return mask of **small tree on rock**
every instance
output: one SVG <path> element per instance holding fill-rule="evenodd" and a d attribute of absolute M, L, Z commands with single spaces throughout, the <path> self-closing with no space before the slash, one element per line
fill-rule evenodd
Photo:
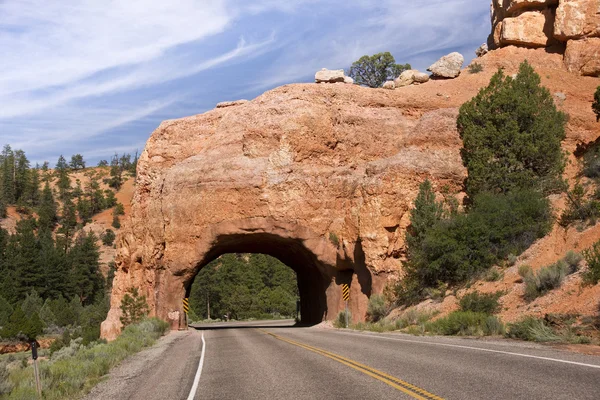
<path fill-rule="evenodd" d="M 501 69 L 493 76 L 488 87 L 482 89 L 478 95 L 461 107 L 457 123 L 459 133 L 464 144 L 461 155 L 468 172 L 466 191 L 470 198 L 483 191 L 502 193 L 521 188 L 529 188 L 547 193 L 560 187 L 560 181 L 565 164 L 565 157 L 560 143 L 565 137 L 566 115 L 556 109 L 552 96 L 548 90 L 540 85 L 540 77 L 526 61 L 521 64 L 516 78 L 505 77 Z"/>
<path fill-rule="evenodd" d="M 373 88 L 381 87 L 386 81 L 396 79 L 403 71 L 411 69 L 410 64 L 396 64 L 393 56 L 388 52 L 383 52 L 371 56 L 365 55 L 353 63 L 349 71 L 349 76 L 353 78 L 356 84 L 367 86 Z"/>
<path fill-rule="evenodd" d="M 599 86 L 596 91 L 594 97 L 594 101 L 592 105 L 592 109 L 596 115 L 596 119 L 598 123 L 600 120 L 600 86 Z"/>
<path fill-rule="evenodd" d="M 146 296 L 140 295 L 137 288 L 130 288 L 124 296 L 121 302 L 121 307 L 122 315 L 120 319 L 121 323 L 126 326 L 140 322 L 143 318 L 147 316 L 149 312 L 149 308 L 147 303 Z"/>

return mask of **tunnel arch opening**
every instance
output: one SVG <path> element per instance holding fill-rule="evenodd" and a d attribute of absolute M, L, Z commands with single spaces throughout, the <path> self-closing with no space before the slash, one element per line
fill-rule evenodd
<path fill-rule="evenodd" d="M 316 254 L 307 247 L 305 240 L 298 238 L 288 237 L 273 233 L 262 232 L 238 233 L 217 235 L 212 242 L 210 248 L 196 264 L 193 275 L 188 276 L 184 281 L 184 285 L 186 296 L 190 295 L 193 283 L 201 270 L 213 261 L 226 254 L 239 253 L 262 254 L 276 258 L 296 273 L 297 284 L 300 303 L 300 322 L 304 324 L 316 324 L 322 321 L 327 314 L 328 309 L 326 292 L 335 274 L 334 268 L 321 261 Z"/>

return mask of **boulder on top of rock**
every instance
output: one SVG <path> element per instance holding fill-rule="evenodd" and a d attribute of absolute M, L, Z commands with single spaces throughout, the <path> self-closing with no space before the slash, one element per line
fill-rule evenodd
<path fill-rule="evenodd" d="M 501 35 L 500 41 L 504 45 L 523 45 L 529 47 L 544 47 L 549 46 L 552 42 L 554 17 L 552 12 L 548 9 L 541 12 L 533 11 L 524 12 L 516 17 L 503 19 Z"/>
<path fill-rule="evenodd" d="M 248 102 L 248 100 L 244 99 L 240 99 L 242 100 L 229 101 L 221 102 L 216 105 L 216 108 L 223 108 L 235 106 L 244 104 Z"/>
<path fill-rule="evenodd" d="M 414 75 L 419 72 L 418 70 L 414 70 L 410 69 L 410 70 L 403 71 L 394 81 L 395 87 L 398 87 L 396 88 L 407 86 L 413 84 L 414 80 Z"/>
<path fill-rule="evenodd" d="M 565 51 L 564 62 L 567 68 L 571 72 L 575 72 L 587 76 L 600 76 L 600 38 L 588 38 L 580 40 L 569 40 Z"/>
<path fill-rule="evenodd" d="M 478 49 L 476 49 L 475 53 L 477 57 L 481 57 L 486 54 L 488 53 L 489 49 L 488 50 L 488 45 L 487 43 L 483 43 Z"/>
<path fill-rule="evenodd" d="M 461 54 L 457 52 L 453 52 L 441 58 L 435 63 L 428 68 L 427 70 L 431 72 L 434 77 L 445 78 L 454 78 L 458 76 L 464 62 L 464 58 Z"/>
<path fill-rule="evenodd" d="M 316 72 L 315 77 L 315 83 L 328 83 L 345 82 L 345 75 L 343 69 L 337 70 L 329 70 L 324 68 Z"/>
<path fill-rule="evenodd" d="M 596 0 L 562 0 L 556 11 L 554 26 L 554 37 L 562 41 L 586 37 L 596 37 L 600 36 L 600 3 Z"/>
<path fill-rule="evenodd" d="M 396 88 L 394 81 L 387 81 L 383 84 L 382 88 L 392 90 Z"/>
<path fill-rule="evenodd" d="M 344 83 L 349 84 L 354 84 L 354 79 L 350 77 L 346 76 L 344 78 Z"/>

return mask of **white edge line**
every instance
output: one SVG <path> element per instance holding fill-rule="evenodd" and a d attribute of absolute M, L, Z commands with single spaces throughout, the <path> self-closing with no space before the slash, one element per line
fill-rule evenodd
<path fill-rule="evenodd" d="M 387 336 L 382 336 L 366 333 L 338 332 L 341 334 L 356 336 L 369 337 L 389 340 L 406 342 L 420 344 L 424 344 L 440 346 L 459 348 L 487 352 L 503 354 L 522 357 L 556 362 L 600 369 L 600 365 L 590 364 L 547 357 L 524 354 L 505 351 L 481 348 L 454 344 L 430 342 L 426 341 L 411 340 L 400 338 L 394 338 Z"/>
<path fill-rule="evenodd" d="M 202 350 L 200 359 L 197 371 L 195 375 L 194 381 L 192 387 L 188 396 L 187 400 L 193 400 L 196 394 L 196 393 L 201 375 L 204 362 L 205 352 L 206 346 L 206 342 L 204 338 L 204 331 L 202 334 Z"/>

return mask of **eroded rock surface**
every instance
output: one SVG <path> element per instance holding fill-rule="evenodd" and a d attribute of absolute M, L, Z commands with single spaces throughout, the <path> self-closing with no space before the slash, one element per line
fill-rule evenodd
<path fill-rule="evenodd" d="M 596 43 L 592 38 L 600 37 L 600 0 L 493 0 L 491 4 L 491 14 L 492 30 L 488 40 L 488 46 L 492 49 L 506 46 L 515 45 L 532 48 L 554 47 L 552 51 L 564 53 L 565 63 L 570 71 L 592 76 L 599 76 L 600 72 L 594 61 L 588 59 L 597 52 Z M 583 65 L 579 62 L 586 59 Z"/>
<path fill-rule="evenodd" d="M 182 298 L 200 267 L 225 252 L 265 252 L 277 257 L 297 271 L 304 309 L 313 318 L 334 318 L 343 307 L 340 283 L 351 283 L 350 310 L 355 321 L 365 316 L 368 295 L 381 292 L 388 279 L 401 275 L 405 230 L 409 223 L 409 212 L 422 180 L 429 177 L 437 190 L 447 183 L 453 191 L 460 190 L 465 173 L 460 157 L 461 142 L 456 129 L 457 108 L 488 84 L 492 75 L 501 67 L 508 76 L 517 72 L 520 63 L 527 58 L 551 93 L 568 93 L 560 108 L 570 115 L 564 147 L 570 155 L 580 145 L 592 142 L 598 137 L 598 125 L 589 103 L 597 84 L 596 78 L 581 77 L 565 71 L 561 54 L 512 46 L 492 51 L 477 60 L 485 69 L 477 74 L 462 74 L 453 80 L 432 80 L 426 84 L 390 91 L 340 84 L 298 84 L 282 86 L 239 106 L 214 109 L 204 114 L 163 122 L 149 139 L 140 160 L 130 220 L 123 221 L 123 231 L 117 242 L 117 266 L 108 318 L 102 325 L 102 336 L 111 340 L 120 332 L 120 301 L 129 287 L 136 287 L 147 297 L 152 314 L 171 322 L 174 329 L 182 324 Z M 566 175 L 574 177 L 578 169 L 570 168 Z"/>

